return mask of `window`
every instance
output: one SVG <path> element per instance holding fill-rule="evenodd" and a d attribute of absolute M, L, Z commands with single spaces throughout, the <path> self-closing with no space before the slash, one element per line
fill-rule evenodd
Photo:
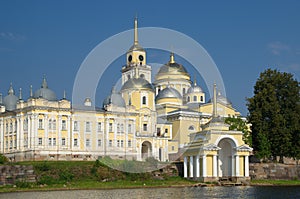
<path fill-rule="evenodd" d="M 132 129 L 131 128 L 131 124 L 128 124 L 128 133 L 131 133 Z"/>
<path fill-rule="evenodd" d="M 131 147 L 132 145 L 132 141 L 130 140 L 128 140 L 128 147 Z"/>
<path fill-rule="evenodd" d="M 146 105 L 146 96 L 143 96 L 142 99 L 142 104 L 145 105 Z"/>
<path fill-rule="evenodd" d="M 28 121 L 29 120 L 25 119 L 23 125 L 23 130 L 26 130 L 24 131 L 28 130 Z"/>
<path fill-rule="evenodd" d="M 124 141 L 122 139 L 121 141 L 121 147 L 125 146 L 124 145 Z"/>
<path fill-rule="evenodd" d="M 102 126 L 101 122 L 98 122 L 97 129 L 98 132 L 101 132 Z"/>
<path fill-rule="evenodd" d="M 124 133 L 124 125 L 122 124 L 121 123 L 120 128 L 121 133 Z"/>
<path fill-rule="evenodd" d="M 13 142 L 14 141 L 10 140 L 10 147 L 8 148 L 12 149 Z"/>
<path fill-rule="evenodd" d="M 113 132 L 113 124 L 111 123 L 109 123 L 109 132 Z"/>
<path fill-rule="evenodd" d="M 192 131 L 196 128 L 194 126 L 191 126 L 187 129 Z"/>
<path fill-rule="evenodd" d="M 109 147 L 112 147 L 112 140 L 109 140 Z"/>
<path fill-rule="evenodd" d="M 143 131 L 147 131 L 147 124 L 143 124 Z"/>
<path fill-rule="evenodd" d="M 201 101 L 202 103 L 203 101 L 203 96 L 200 97 Z"/>
<path fill-rule="evenodd" d="M 66 120 L 62 120 L 62 130 L 66 130 Z"/>
<path fill-rule="evenodd" d="M 90 122 L 86 122 L 86 132 L 90 132 L 91 131 L 90 126 Z"/>
<path fill-rule="evenodd" d="M 48 145 L 51 146 L 52 146 L 52 138 L 49 138 L 48 141 Z"/>
<path fill-rule="evenodd" d="M 25 138 L 24 141 L 24 147 L 28 147 L 28 138 Z"/>
<path fill-rule="evenodd" d="M 53 146 L 56 146 L 56 138 L 53 138 Z"/>
<path fill-rule="evenodd" d="M 117 147 L 120 147 L 120 140 L 117 140 Z"/>
<path fill-rule="evenodd" d="M 157 128 L 157 136 L 160 136 L 161 134 L 161 128 Z"/>
<path fill-rule="evenodd" d="M 117 133 L 120 133 L 120 124 L 117 124 Z"/>
<path fill-rule="evenodd" d="M 197 101 L 197 96 L 194 96 L 193 99 L 193 101 Z"/>
<path fill-rule="evenodd" d="M 41 146 L 42 144 L 42 138 L 38 138 L 38 145 Z"/>
<path fill-rule="evenodd" d="M 98 139 L 98 147 L 101 147 L 102 143 L 102 140 L 100 139 Z"/>
<path fill-rule="evenodd" d="M 78 140 L 79 139 L 75 138 L 73 144 L 74 146 L 78 146 Z"/>
<path fill-rule="evenodd" d="M 48 129 L 51 130 L 52 128 L 52 120 L 50 119 L 48 123 Z"/>
<path fill-rule="evenodd" d="M 86 139 L 86 147 L 90 147 L 90 139 Z"/>
<path fill-rule="evenodd" d="M 52 125 L 53 128 L 51 129 L 56 130 L 56 120 L 54 118 Z"/>
<path fill-rule="evenodd" d="M 190 102 L 190 97 L 188 95 L 187 101 Z"/>
<path fill-rule="evenodd" d="M 173 147 L 172 145 L 172 151 L 176 150 L 175 149 L 174 145 Z"/>
<path fill-rule="evenodd" d="M 43 129 L 43 119 L 39 119 L 39 129 Z"/>
<path fill-rule="evenodd" d="M 165 132 L 166 135 L 168 133 L 168 129 L 166 127 Z"/>
<path fill-rule="evenodd" d="M 6 132 L 8 132 L 8 124 L 6 124 Z"/>
<path fill-rule="evenodd" d="M 131 77 L 130 75 L 127 75 L 127 76 L 128 81 Z"/>
<path fill-rule="evenodd" d="M 66 139 L 64 138 L 62 138 L 61 142 L 62 146 L 65 146 L 66 144 Z"/>
<path fill-rule="evenodd" d="M 74 131 L 78 131 L 78 121 L 74 121 Z"/>
<path fill-rule="evenodd" d="M 10 123 L 10 132 L 14 131 L 13 130 L 13 125 L 14 124 Z"/>
<path fill-rule="evenodd" d="M 183 94 L 185 94 L 186 93 L 186 89 L 184 87 L 183 89 Z"/>

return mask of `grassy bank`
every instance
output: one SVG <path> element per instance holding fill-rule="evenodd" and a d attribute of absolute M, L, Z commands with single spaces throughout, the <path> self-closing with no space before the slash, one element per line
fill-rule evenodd
<path fill-rule="evenodd" d="M 150 161 L 146 162 L 128 161 L 115 161 L 107 158 L 102 161 L 91 162 L 91 161 L 66 161 L 26 162 L 14 163 L 20 165 L 33 165 L 37 179 L 37 183 L 30 183 L 22 181 L 18 181 L 15 185 L 8 185 L 0 187 L 0 192 L 26 191 L 43 190 L 88 189 L 103 189 L 126 188 L 153 187 L 187 186 L 195 184 L 195 182 L 179 177 L 177 173 L 172 174 L 171 176 L 161 172 L 157 171 L 155 176 L 153 172 L 139 173 L 121 172 L 123 171 L 113 169 L 107 165 L 115 164 L 114 167 L 126 168 L 130 167 L 130 170 L 135 171 L 139 171 L 141 168 L 157 166 L 157 162 Z"/>
<path fill-rule="evenodd" d="M 256 186 L 300 186 L 300 180 L 271 180 L 267 179 L 269 180 L 251 180 L 251 185 Z"/>

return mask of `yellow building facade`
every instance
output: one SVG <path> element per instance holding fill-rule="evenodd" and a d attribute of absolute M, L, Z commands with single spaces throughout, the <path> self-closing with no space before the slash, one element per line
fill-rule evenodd
<path fill-rule="evenodd" d="M 105 156 L 109 156 L 116 159 L 132 159 L 142 161 L 149 157 L 153 157 L 161 162 L 183 160 L 183 155 L 191 144 L 191 137 L 203 131 L 205 126 L 212 118 L 214 105 L 213 100 L 206 100 L 205 93 L 195 80 L 191 82 L 190 75 L 184 66 L 176 62 L 174 54 L 171 52 L 169 62 L 161 66 L 152 83 L 151 75 L 153 69 L 147 63 L 147 52 L 139 44 L 138 37 L 137 18 L 134 22 L 134 41 L 132 46 L 126 53 L 126 64 L 121 67 L 122 88 L 118 91 L 112 88 L 111 94 L 104 100 L 102 107 L 96 108 L 92 107 L 92 103 L 88 96 L 81 106 L 72 106 L 71 102 L 67 100 L 65 94 L 62 99 L 57 99 L 55 92 L 50 89 L 45 77 L 43 79 L 41 87 L 34 92 L 30 89 L 30 97 L 26 100 L 22 99 L 22 89 L 16 97 L 12 84 L 6 97 L 0 96 L 0 151 L 12 160 L 20 161 L 25 160 L 94 160 Z M 218 115 L 222 117 L 237 117 L 241 114 L 234 109 L 230 101 L 219 93 L 216 97 Z M 209 158 L 207 162 L 215 162 Z"/>

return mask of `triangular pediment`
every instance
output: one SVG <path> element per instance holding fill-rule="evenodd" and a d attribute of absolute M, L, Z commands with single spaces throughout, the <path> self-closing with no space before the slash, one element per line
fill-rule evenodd
<path fill-rule="evenodd" d="M 254 149 L 252 148 L 247 145 L 242 145 L 238 147 L 236 147 L 237 152 L 238 151 L 251 151 Z"/>
<path fill-rule="evenodd" d="M 222 149 L 214 144 L 210 144 L 203 147 L 204 150 L 212 151 L 216 151 Z"/>

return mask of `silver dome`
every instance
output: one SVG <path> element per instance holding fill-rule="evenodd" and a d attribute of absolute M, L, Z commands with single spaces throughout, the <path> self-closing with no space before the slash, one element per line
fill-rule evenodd
<path fill-rule="evenodd" d="M 196 85 L 198 84 L 195 82 L 193 86 L 189 88 L 187 92 L 188 94 L 193 93 L 203 93 L 203 91 L 201 87 Z"/>
<path fill-rule="evenodd" d="M 163 75 L 164 73 L 171 74 L 188 74 L 188 73 L 184 66 L 175 62 L 174 58 L 174 54 L 172 52 L 170 56 L 170 61 L 166 64 L 165 64 L 160 68 L 158 73 L 156 74 L 159 75 Z"/>
<path fill-rule="evenodd" d="M 155 101 L 156 99 L 156 101 L 160 99 L 167 98 L 173 98 L 182 99 L 182 97 L 180 93 L 175 89 L 170 87 L 168 87 L 160 91 L 156 97 Z"/>
<path fill-rule="evenodd" d="M 51 101 L 56 101 L 57 99 L 56 95 L 53 91 L 48 88 L 47 82 L 45 77 L 44 76 L 41 88 L 36 91 L 35 92 L 33 97 L 36 98 L 41 98 Z"/>
<path fill-rule="evenodd" d="M 18 101 L 18 97 L 14 95 L 14 91 L 12 87 L 12 85 L 10 85 L 10 88 L 8 92 L 8 95 L 4 97 L 3 103 L 5 107 L 6 110 L 11 111 L 16 109 L 16 105 Z"/>
<path fill-rule="evenodd" d="M 115 90 L 113 87 L 111 94 L 104 99 L 103 103 L 103 107 L 104 107 L 111 104 L 115 105 L 119 107 L 126 107 L 125 102 L 120 93 L 115 91 Z"/>
<path fill-rule="evenodd" d="M 220 91 L 217 95 L 217 103 L 223 104 L 226 105 L 230 105 L 231 106 L 232 105 L 231 101 L 227 98 L 225 96 L 221 95 Z M 212 99 L 211 99 L 207 102 L 210 103 L 214 100 Z"/>
<path fill-rule="evenodd" d="M 132 78 L 125 82 L 121 89 L 121 90 L 132 89 L 145 89 L 149 90 L 154 91 L 152 84 L 151 84 L 146 80 L 145 79 L 140 77 L 138 78 L 134 77 L 136 78 Z"/>

